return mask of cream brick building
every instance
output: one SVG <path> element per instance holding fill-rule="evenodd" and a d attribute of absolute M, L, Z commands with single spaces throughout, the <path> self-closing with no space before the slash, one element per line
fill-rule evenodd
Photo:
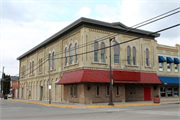
<path fill-rule="evenodd" d="M 109 23 L 85 18 L 81 18 L 68 26 L 17 58 L 20 62 L 20 73 L 19 98 L 26 99 L 29 94 L 29 99 L 42 100 L 47 101 L 49 98 L 49 92 L 48 88 L 49 82 L 49 78 L 48 74 L 49 64 L 47 60 L 48 56 L 51 55 L 51 67 L 50 73 L 52 86 L 51 91 L 51 97 L 52 101 L 61 102 L 73 102 L 85 104 L 100 102 L 108 102 L 109 98 L 109 80 L 108 72 L 110 67 L 109 60 L 109 48 L 102 50 L 97 50 L 106 47 L 110 46 L 109 37 L 116 34 L 115 41 L 111 42 L 112 46 L 118 43 L 124 43 L 112 48 L 111 55 L 112 64 L 111 64 L 113 72 L 116 71 L 118 75 L 113 74 L 114 83 L 113 86 L 113 97 L 114 101 L 150 100 L 152 100 L 154 95 L 160 94 L 159 89 L 154 89 L 155 87 L 159 88 L 158 85 L 162 84 L 157 75 L 161 74 L 158 70 L 158 54 L 160 54 L 159 46 L 154 38 L 159 36 L 161 34 L 156 34 L 145 36 L 153 32 L 151 32 L 138 29 L 125 32 L 124 31 L 130 28 L 118 22 L 116 23 Z M 136 38 L 141 36 L 145 37 L 132 41 L 127 41 Z M 127 78 L 124 74 L 128 76 L 134 75 L 134 78 Z M 152 80 L 147 77 L 149 76 L 153 77 Z M 147 97 L 145 91 L 149 91 Z M 121 74 L 124 78 L 117 76 Z M 69 50 L 73 47 L 73 51 Z M 87 53 L 85 54 L 79 55 L 82 53 Z M 83 45 L 85 47 L 79 47 Z M 85 44 L 89 43 L 89 45 Z"/>

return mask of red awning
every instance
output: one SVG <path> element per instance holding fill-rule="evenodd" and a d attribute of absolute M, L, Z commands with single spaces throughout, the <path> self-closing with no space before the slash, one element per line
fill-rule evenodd
<path fill-rule="evenodd" d="M 79 71 L 75 71 L 66 73 L 65 72 L 59 82 L 56 84 L 66 84 L 83 83 L 109 83 L 110 79 L 109 71 L 95 70 L 77 70 Z M 162 84 L 158 77 L 156 73 L 142 73 L 138 72 L 122 71 L 113 71 L 113 78 L 114 82 L 112 83 L 128 83 L 145 84 Z M 120 75 L 117 74 L 120 72 Z M 120 76 L 121 75 L 123 76 Z"/>

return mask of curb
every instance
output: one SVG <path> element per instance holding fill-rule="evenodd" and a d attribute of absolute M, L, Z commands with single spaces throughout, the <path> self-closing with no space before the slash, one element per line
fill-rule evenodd
<path fill-rule="evenodd" d="M 24 101 L 10 100 L 5 100 L 7 101 L 18 102 L 31 104 L 38 105 L 46 106 L 50 107 L 63 108 L 68 108 L 73 109 L 77 107 L 73 107 L 63 106 L 59 106 L 46 104 L 41 103 L 37 103 Z"/>
<path fill-rule="evenodd" d="M 74 106 L 76 107 L 61 106 L 52 105 L 40 103 L 29 102 L 25 101 L 13 100 L 5 100 L 7 101 L 18 102 L 31 104 L 38 105 L 46 106 L 51 107 L 62 108 L 77 109 L 90 109 L 105 108 L 114 108 L 127 107 L 131 107 L 146 106 L 150 106 L 159 105 L 174 104 L 180 104 L 180 102 L 176 102 L 162 103 L 147 104 L 142 104 L 130 105 L 126 105 L 112 106 L 98 106 L 84 107 L 80 107 Z"/>
<path fill-rule="evenodd" d="M 84 107 L 87 109 L 102 108 L 112 108 L 125 107 L 132 107 L 145 106 L 149 106 L 158 105 L 162 105 L 160 104 L 138 104 L 136 105 L 127 105 L 113 106 L 97 106 L 89 107 Z"/>

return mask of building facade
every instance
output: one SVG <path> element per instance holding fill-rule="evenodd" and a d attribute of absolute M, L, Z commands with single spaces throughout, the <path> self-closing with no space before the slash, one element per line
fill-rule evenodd
<path fill-rule="evenodd" d="M 180 45 L 176 44 L 174 47 L 170 46 L 160 45 L 158 43 L 157 47 L 158 55 L 157 53 L 159 60 L 159 68 L 157 69 L 157 73 L 159 78 L 162 82 L 162 85 L 159 86 L 161 99 L 162 101 L 165 100 L 170 99 L 179 100 L 179 90 L 180 72 L 179 70 L 180 66 Z"/>
<path fill-rule="evenodd" d="M 110 74 L 109 70 L 110 66 L 110 53 L 109 49 L 110 43 L 109 37 L 115 37 L 111 44 L 111 61 L 113 85 L 113 101 L 119 102 L 140 100 L 144 101 L 152 100 L 153 96 L 160 94 L 159 85 L 162 84 L 157 75 L 161 75 L 158 70 L 159 58 L 158 44 L 154 37 L 159 37 L 160 34 L 152 34 L 152 32 L 140 30 L 141 29 L 132 29 L 119 22 L 115 23 L 109 23 L 85 18 L 81 18 L 68 26 L 17 58 L 20 62 L 19 98 L 26 99 L 28 94 L 30 99 L 49 101 L 49 81 L 51 84 L 51 97 L 52 101 L 69 103 L 69 102 L 85 104 L 88 104 L 100 102 L 109 102 L 109 90 Z M 50 55 L 50 82 L 49 79 L 49 64 L 47 60 Z"/>

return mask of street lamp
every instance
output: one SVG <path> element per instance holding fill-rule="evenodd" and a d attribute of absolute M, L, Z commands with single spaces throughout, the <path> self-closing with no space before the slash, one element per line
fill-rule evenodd
<path fill-rule="evenodd" d="M 110 59 L 110 91 L 109 100 L 109 104 L 107 105 L 114 106 L 112 96 L 112 86 L 111 73 L 111 42 L 114 38 L 115 41 L 115 37 L 111 38 L 109 38 L 110 46 L 110 57 L 109 55 Z"/>

